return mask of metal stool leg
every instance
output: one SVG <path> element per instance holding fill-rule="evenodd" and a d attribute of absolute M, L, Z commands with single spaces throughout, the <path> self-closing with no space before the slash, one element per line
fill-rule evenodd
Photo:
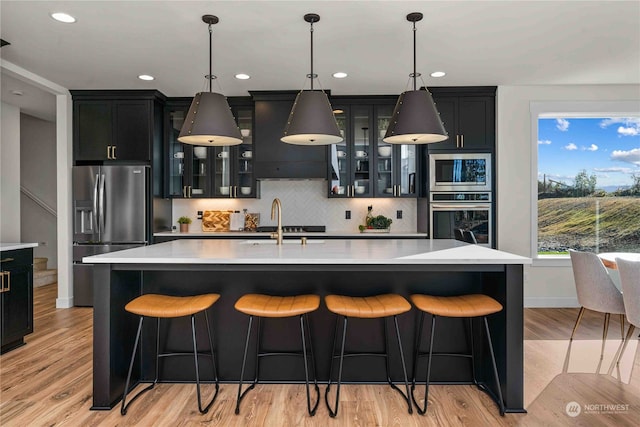
<path fill-rule="evenodd" d="M 197 346 L 195 323 L 195 315 L 191 315 L 191 322 L 192 334 L 194 357 L 196 380 L 197 395 L 198 407 L 199 411 L 203 414 L 207 413 L 210 408 L 214 402 L 217 396 L 218 391 L 217 376 L 216 379 L 216 391 L 214 395 L 208 404 L 203 408 L 202 403 L 201 390 L 199 374 L 199 368 Z M 212 356 L 212 363 L 215 365 L 215 359 L 213 356 L 213 348 L 211 348 Z M 212 345 L 210 333 L 209 336 L 210 345 Z M 208 324 L 207 320 L 207 329 L 209 329 Z M 214 367 L 214 374 L 215 372 L 215 366 Z M 206 312 L 205 317 L 206 319 Z"/>
<path fill-rule="evenodd" d="M 139 392 L 130 400 L 128 404 L 126 403 L 126 399 L 129 389 L 131 375 L 140 338 L 143 324 L 144 317 L 140 315 L 140 319 L 135 341 L 126 381 L 122 400 L 121 415 L 126 415 L 129 406 L 132 403 L 145 392 L 152 389 L 155 385 L 157 381 L 157 366 L 156 369 L 156 380 L 144 389 Z"/>
<path fill-rule="evenodd" d="M 486 316 L 483 317 L 486 335 L 490 352 L 491 359 L 494 377 L 496 384 L 497 393 L 497 397 L 498 401 L 496 403 L 498 404 L 501 416 L 504 416 L 505 412 L 504 400 L 503 399 L 500 382 L 497 369 L 494 352 L 487 320 Z"/>
<path fill-rule="evenodd" d="M 425 395 L 424 400 L 425 398 L 424 411 L 420 413 L 423 414 L 426 412 L 428 404 L 428 395 L 429 391 L 430 375 L 432 358 L 433 350 L 433 346 L 435 331 L 435 322 L 436 316 L 432 315 L 431 333 L 430 340 L 428 357 L 428 361 L 426 377 L 425 386 Z"/>
<path fill-rule="evenodd" d="M 245 346 L 242 365 L 241 372 L 238 389 L 237 398 L 237 402 L 235 410 L 235 415 L 239 414 L 239 409 L 241 400 L 249 389 L 253 387 L 248 388 L 243 394 L 242 389 L 244 374 L 247 355 L 252 325 L 253 320 L 253 316 L 249 316 L 249 320 L 248 325 L 247 334 L 245 342 Z"/>
<path fill-rule="evenodd" d="M 411 414 L 413 413 L 407 376 L 406 367 L 402 346 L 399 328 L 397 320 L 397 316 L 393 316 L 400 355 L 403 371 L 404 380 L 406 392 L 406 396 L 395 384 L 391 384 L 403 397 L 407 403 L 408 407 L 408 413 Z M 386 326 L 386 319 L 385 324 Z M 388 353 L 387 358 L 388 360 Z"/>
<path fill-rule="evenodd" d="M 329 413 L 330 417 L 336 417 L 338 411 L 339 405 L 339 396 L 341 381 L 343 364 L 345 345 L 345 341 L 347 329 L 347 317 L 343 315 L 343 329 L 341 350 L 340 357 L 338 378 L 336 392 L 335 405 L 335 410 L 332 409 L 329 403 L 328 399 L 328 395 L 331 384 L 331 375 L 333 368 L 333 359 L 337 356 L 334 356 L 335 347 L 337 336 L 338 326 L 337 319 L 336 322 L 336 330 L 334 334 L 334 349 L 332 352 L 332 365 L 330 371 L 330 375 L 326 390 L 325 391 L 325 400 Z"/>
<path fill-rule="evenodd" d="M 419 414 L 423 415 L 426 411 L 426 404 L 423 410 L 415 399 L 414 393 L 416 381 L 417 373 L 418 362 L 420 355 L 420 349 L 422 340 L 422 336 L 425 313 L 422 310 L 421 312 L 417 329 L 417 333 L 414 340 L 415 352 L 413 364 L 413 369 L 411 389 L 411 397 L 416 408 Z"/>
<path fill-rule="evenodd" d="M 315 380 L 315 364 L 313 365 L 314 373 L 314 378 L 316 393 L 317 397 L 315 405 L 312 409 L 311 404 L 309 382 L 309 378 L 308 367 L 307 354 L 305 334 L 305 315 L 300 315 L 300 325 L 302 344 L 304 364 L 305 366 L 305 379 L 307 398 L 307 405 L 310 416 L 314 416 L 316 412 L 319 402 L 319 389 Z M 309 334 L 309 341 L 311 341 L 311 337 Z M 308 318 L 307 323 L 308 325 Z"/>

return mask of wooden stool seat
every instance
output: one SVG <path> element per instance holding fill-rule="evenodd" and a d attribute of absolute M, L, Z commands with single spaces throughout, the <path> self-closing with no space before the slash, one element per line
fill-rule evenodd
<path fill-rule="evenodd" d="M 155 294 L 146 294 L 132 300 L 125 306 L 125 310 L 140 316 L 160 318 L 174 318 L 193 315 L 209 308 L 219 299 L 220 294 L 207 294 L 191 296 L 171 296 Z"/>
<path fill-rule="evenodd" d="M 500 312 L 504 307 L 494 299 L 486 295 L 480 294 L 475 294 L 455 296 L 435 296 L 418 294 L 416 295 L 411 295 L 410 298 L 414 305 L 421 311 L 435 315 L 445 317 L 478 317 Z"/>
<path fill-rule="evenodd" d="M 312 312 L 318 309 L 320 304 L 320 297 L 317 295 L 276 296 L 256 294 L 248 294 L 241 297 L 235 304 L 235 309 L 245 314 L 252 316 L 275 318 L 292 317 Z"/>
<path fill-rule="evenodd" d="M 399 295 L 395 294 L 385 294 L 381 295 L 366 297 L 356 297 L 336 295 L 329 295 L 325 297 L 325 302 L 329 311 L 342 316 L 360 318 L 380 318 L 394 316 L 407 312 L 411 310 L 411 306 L 406 299 Z"/>

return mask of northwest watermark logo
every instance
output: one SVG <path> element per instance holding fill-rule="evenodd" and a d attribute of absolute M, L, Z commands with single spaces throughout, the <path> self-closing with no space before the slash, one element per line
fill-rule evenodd
<path fill-rule="evenodd" d="M 566 404 L 565 409 L 566 414 L 570 417 L 576 417 L 582 413 L 587 414 L 616 414 L 626 412 L 628 412 L 630 405 L 618 403 L 610 404 L 605 404 L 593 403 L 581 405 L 578 402 L 572 401 Z"/>
<path fill-rule="evenodd" d="M 581 413 L 582 409 L 580 404 L 574 401 L 572 401 L 566 404 L 565 410 L 566 414 L 571 417 L 576 417 Z"/>

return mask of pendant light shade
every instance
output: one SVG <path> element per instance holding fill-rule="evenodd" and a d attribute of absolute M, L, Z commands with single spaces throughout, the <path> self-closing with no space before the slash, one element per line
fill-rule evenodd
<path fill-rule="evenodd" d="M 324 145 L 337 143 L 343 140 L 341 135 L 331 106 L 325 93 L 321 91 L 300 91 L 297 96 L 291 111 L 283 136 L 281 140 L 286 143 L 300 145 Z"/>
<path fill-rule="evenodd" d="M 425 89 L 417 89 L 416 78 L 421 75 L 416 72 L 416 22 L 422 20 L 423 14 L 415 12 L 407 15 L 407 20 L 413 23 L 413 37 L 414 71 L 410 76 L 413 80 L 413 90 L 403 92 L 398 99 L 383 141 L 392 144 L 419 144 L 436 143 L 449 138 L 430 93 Z"/>
<path fill-rule="evenodd" d="M 314 90 L 314 79 L 318 77 L 313 71 L 313 23 L 321 20 L 318 14 L 306 14 L 303 19 L 310 24 L 311 44 L 311 72 L 307 75 L 311 80 L 311 90 L 303 90 L 298 93 L 287 122 L 281 141 L 291 144 L 302 145 L 326 145 L 341 142 L 343 138 L 340 133 L 333 111 L 327 96 L 322 90 Z"/>
<path fill-rule="evenodd" d="M 195 95 L 177 139 L 182 143 L 194 145 L 213 146 L 226 146 L 242 144 L 242 136 L 229 107 L 227 100 L 222 94 L 212 92 L 212 80 L 215 78 L 212 73 L 212 57 L 211 53 L 212 41 L 212 25 L 218 23 L 218 18 L 212 15 L 203 15 L 202 20 L 209 25 L 209 76 L 209 92 L 200 92 Z"/>

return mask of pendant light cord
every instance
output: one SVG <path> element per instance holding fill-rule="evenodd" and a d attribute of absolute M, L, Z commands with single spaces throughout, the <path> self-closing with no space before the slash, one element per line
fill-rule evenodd
<path fill-rule="evenodd" d="M 311 71 L 310 75 L 311 83 L 311 91 L 313 91 L 314 87 L 314 81 L 313 60 L 314 57 L 313 52 L 313 20 L 310 24 L 310 47 L 311 47 L 310 51 L 311 59 L 310 57 Z"/>
<path fill-rule="evenodd" d="M 413 25 L 413 90 L 415 91 L 417 87 L 416 84 L 417 77 L 416 64 L 416 24 L 414 20 Z"/>
<path fill-rule="evenodd" d="M 208 24 L 209 34 L 209 74 L 208 78 L 209 82 L 209 92 L 212 92 L 212 83 L 213 79 L 212 68 L 212 32 L 213 34 L 212 28 L 212 24 Z"/>

